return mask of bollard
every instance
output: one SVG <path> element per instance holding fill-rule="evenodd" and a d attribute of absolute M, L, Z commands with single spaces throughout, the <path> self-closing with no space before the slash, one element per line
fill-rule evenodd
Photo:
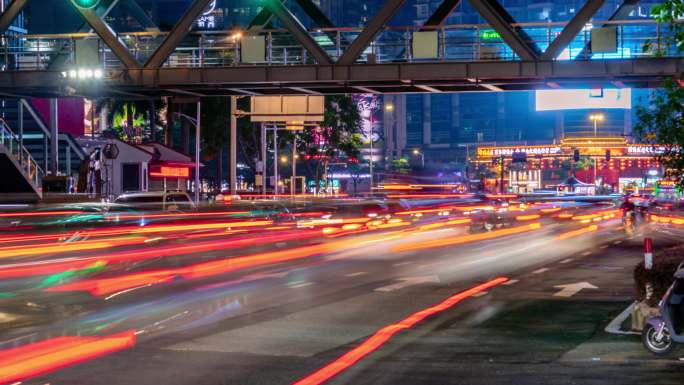
<path fill-rule="evenodd" d="M 650 270 L 653 266 L 653 243 L 651 238 L 644 238 L 644 258 L 645 268 L 646 270 Z"/>

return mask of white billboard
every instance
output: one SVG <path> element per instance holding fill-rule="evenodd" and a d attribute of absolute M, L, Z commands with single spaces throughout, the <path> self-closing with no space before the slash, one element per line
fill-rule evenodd
<path fill-rule="evenodd" d="M 542 111 L 566 110 L 581 109 L 632 109 L 631 89 L 625 88 L 623 89 L 580 89 L 536 90 L 536 111 Z"/>

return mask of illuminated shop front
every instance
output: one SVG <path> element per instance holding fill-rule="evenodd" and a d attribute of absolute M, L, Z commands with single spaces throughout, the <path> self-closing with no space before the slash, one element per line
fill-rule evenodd
<path fill-rule="evenodd" d="M 560 184 L 567 178 L 573 175 L 581 182 L 603 187 L 614 192 L 652 192 L 662 178 L 663 170 L 656 157 L 666 151 L 664 146 L 629 143 L 625 137 L 580 137 L 563 139 L 561 143 L 541 146 L 515 146 L 479 147 L 477 151 L 477 163 L 481 170 L 483 165 L 490 170 L 487 186 L 493 190 L 497 190 L 502 170 L 499 162 L 503 162 L 504 187 L 508 191 L 520 193 L 551 189 Z"/>

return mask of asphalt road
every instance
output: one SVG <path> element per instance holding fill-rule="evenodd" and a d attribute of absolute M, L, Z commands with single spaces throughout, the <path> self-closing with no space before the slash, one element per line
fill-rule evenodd
<path fill-rule="evenodd" d="M 618 220 L 606 217 L 587 224 L 555 217 L 556 211 L 540 218 L 524 218 L 506 228 L 486 233 L 469 234 L 460 214 L 429 218 L 392 218 L 362 228 L 347 222 L 306 227 L 275 223 L 249 227 L 207 225 L 224 219 L 197 222 L 183 217 L 182 225 L 195 227 L 94 234 L 86 227 L 57 240 L 62 246 L 74 243 L 76 249 L 37 249 L 51 246 L 45 240 L 21 238 L 22 247 L 0 246 L 6 262 L 0 270 L 4 326 L 0 340 L 0 378 L 18 378 L 25 384 L 356 384 L 550 384 L 681 383 L 679 361 L 652 358 L 641 347 L 637 337 L 608 335 L 602 329 L 633 300 L 631 270 L 641 257 L 641 235 L 627 239 Z M 91 338 L 88 354 L 60 345 L 60 336 Z M 677 234 L 654 232 L 658 248 L 677 241 Z M 28 358 L 11 367 L 2 363 L 20 352 Z M 56 350 L 34 355 L 45 343 L 57 345 Z M 574 215 L 595 215 L 606 208 L 590 208 Z M 575 294 L 571 284 L 584 285 Z M 81 357 L 72 363 L 62 356 Z M 40 252 L 18 253 L 28 247 Z M 54 228 L 39 234 L 55 234 Z M 120 230 L 126 223 L 109 228 Z"/>

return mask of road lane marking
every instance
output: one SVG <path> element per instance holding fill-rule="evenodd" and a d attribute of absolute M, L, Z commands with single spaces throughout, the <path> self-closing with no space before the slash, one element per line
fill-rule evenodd
<path fill-rule="evenodd" d="M 486 291 L 484 291 L 473 295 L 472 297 L 474 298 L 478 298 L 486 295 L 489 293 Z"/>
<path fill-rule="evenodd" d="M 553 294 L 553 296 L 560 297 L 568 298 L 573 296 L 581 291 L 585 289 L 597 289 L 599 288 L 588 282 L 579 282 L 570 284 L 562 285 L 557 285 L 553 287 L 561 290 Z"/>
<path fill-rule="evenodd" d="M 592 254 L 592 252 L 591 251 L 588 251 L 584 252 L 580 255 L 584 256 L 588 256 Z"/>
<path fill-rule="evenodd" d="M 533 271 L 532 274 L 540 274 L 546 272 L 550 270 L 549 268 L 540 268 L 540 269 Z"/>
<path fill-rule="evenodd" d="M 362 244 L 369 244 L 373 243 L 384 242 L 386 241 L 400 238 L 402 236 L 397 235 L 395 236 L 387 237 L 379 239 L 366 241 L 359 243 Z"/>
<path fill-rule="evenodd" d="M 469 289 L 452 296 L 440 303 L 431 307 L 421 310 L 394 324 L 388 325 L 377 331 L 370 337 L 365 340 L 359 345 L 345 353 L 325 366 L 293 383 L 293 385 L 319 385 L 327 382 L 334 377 L 347 370 L 361 360 L 387 343 L 392 337 L 398 333 L 412 328 L 429 317 L 439 314 L 453 307 L 464 300 L 473 296 L 480 292 L 485 291 L 501 284 L 509 280 L 505 277 L 500 277 Z"/>
<path fill-rule="evenodd" d="M 606 245 L 602 245 L 601 247 L 600 245 L 600 249 L 606 249 L 610 246 Z"/>
<path fill-rule="evenodd" d="M 311 282 L 303 282 L 297 284 L 289 285 L 290 288 L 294 289 L 306 287 L 314 284 Z"/>
<path fill-rule="evenodd" d="M 571 258 L 567 258 L 569 259 L 566 259 L 560 262 L 560 264 L 566 264 L 571 262 L 574 260 Z"/>
<path fill-rule="evenodd" d="M 617 245 L 618 245 L 622 243 L 624 241 L 619 240 L 617 241 L 616 241 L 612 244 Z"/>
<path fill-rule="evenodd" d="M 439 276 L 435 275 L 429 276 L 422 276 L 412 277 L 400 278 L 397 283 L 375 289 L 376 292 L 391 292 L 400 290 L 411 286 L 415 286 L 423 284 L 432 283 L 440 283 Z"/>
<path fill-rule="evenodd" d="M 519 282 L 519 280 L 515 279 L 511 279 L 513 280 L 509 280 L 501 285 L 508 286 L 515 284 Z"/>
<path fill-rule="evenodd" d="M 345 274 L 346 277 L 355 277 L 365 275 L 368 273 L 364 272 L 354 272 L 356 273 Z"/>
<path fill-rule="evenodd" d="M 404 261 L 406 262 L 402 262 L 393 264 L 394 267 L 399 267 L 409 265 L 414 263 L 411 261 Z"/>

